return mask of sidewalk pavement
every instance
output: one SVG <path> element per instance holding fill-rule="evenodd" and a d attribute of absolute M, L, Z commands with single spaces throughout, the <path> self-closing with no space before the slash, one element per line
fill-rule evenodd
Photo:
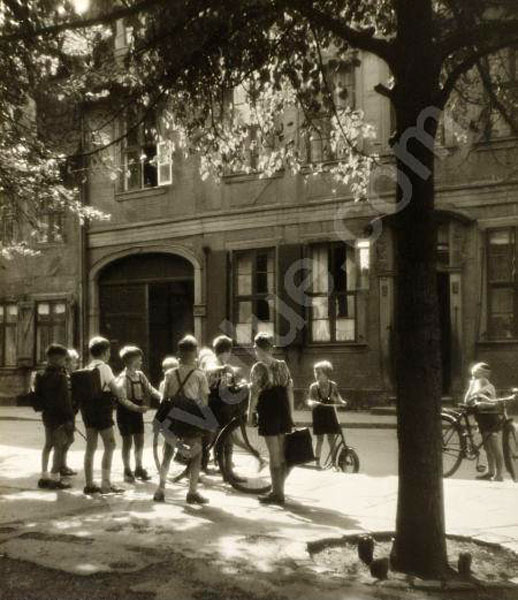
<path fill-rule="evenodd" d="M 81 493 L 82 475 L 76 476 L 72 490 L 61 492 L 40 490 L 36 487 L 40 454 L 37 450 L 4 445 L 0 449 L 0 549 L 4 556 L 75 574 L 127 573 L 155 566 L 159 575 L 153 582 L 143 577 L 130 589 L 140 592 L 154 592 L 158 599 L 171 598 L 171 585 L 182 585 L 162 574 L 163 560 L 181 560 L 181 571 L 192 572 L 203 589 L 215 589 L 224 581 L 239 593 L 224 596 L 234 598 L 279 597 L 290 599 L 372 598 L 381 593 L 380 587 L 371 587 L 369 593 L 345 595 L 347 581 L 317 566 L 307 553 L 307 542 L 329 538 L 338 538 L 347 533 L 394 530 L 397 492 L 397 476 L 377 477 L 295 468 L 287 483 L 288 500 L 285 509 L 260 505 L 254 496 L 239 494 L 217 476 L 206 477 L 201 490 L 211 501 L 206 507 L 185 505 L 186 481 L 169 485 L 166 504 L 155 504 L 151 499 L 156 482 L 127 485 L 128 491 L 120 496 L 87 497 Z M 501 483 L 449 479 L 444 482 L 447 533 L 470 536 L 518 551 L 518 520 L 516 516 L 517 485 L 509 480 Z M 83 459 L 81 451 L 72 451 L 69 464 L 79 470 Z M 188 600 L 197 597 L 190 588 L 178 591 L 174 597 Z M 114 482 L 122 481 L 120 458 L 115 456 Z M 152 464 L 147 448 L 145 460 Z"/>
<path fill-rule="evenodd" d="M 396 419 L 395 415 L 388 415 L 374 414 L 364 411 L 338 411 L 339 422 L 346 427 L 357 428 L 394 429 L 396 426 Z M 0 406 L 0 420 L 41 421 L 41 414 L 35 412 L 31 407 L 7 406 Z M 293 417 L 296 426 L 311 426 L 311 412 L 308 410 L 294 410 Z M 154 411 L 152 410 L 145 414 L 145 422 L 152 422 Z"/>

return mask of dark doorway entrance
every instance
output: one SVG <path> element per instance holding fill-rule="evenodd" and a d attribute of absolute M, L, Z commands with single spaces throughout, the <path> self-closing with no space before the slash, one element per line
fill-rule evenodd
<path fill-rule="evenodd" d="M 111 340 L 112 348 L 111 366 L 118 372 L 123 368 L 118 354 L 121 347 L 127 344 L 137 344 L 145 353 L 144 368 L 154 385 L 158 384 L 161 373 L 161 362 L 166 355 L 175 354 L 179 340 L 185 333 L 193 333 L 193 308 L 194 294 L 193 267 L 188 261 L 178 256 L 165 254 L 152 253 L 130 256 L 110 264 L 101 274 L 99 281 L 100 332 Z"/>
<path fill-rule="evenodd" d="M 437 272 L 437 283 L 439 315 L 441 359 L 442 373 L 442 393 L 446 394 L 450 391 L 451 377 L 451 331 L 450 308 L 450 295 L 449 274 L 446 272 Z"/>

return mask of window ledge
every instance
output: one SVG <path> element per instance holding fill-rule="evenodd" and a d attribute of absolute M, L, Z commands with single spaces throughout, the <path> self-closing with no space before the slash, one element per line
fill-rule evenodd
<path fill-rule="evenodd" d="M 237 173 L 233 174 L 223 175 L 222 180 L 226 184 L 237 183 L 251 181 L 267 181 L 282 178 L 286 170 L 282 169 L 267 177 L 261 176 L 262 172 L 244 173 Z"/>
<path fill-rule="evenodd" d="M 345 341 L 341 342 L 310 342 L 306 344 L 306 348 L 311 349 L 322 349 L 322 348 L 339 350 L 345 347 L 348 348 L 364 349 L 368 349 L 368 343 L 364 341 Z"/>
<path fill-rule="evenodd" d="M 60 248 L 66 245 L 66 240 L 61 241 L 41 242 L 37 242 L 33 245 L 39 249 L 43 249 Z"/>
<path fill-rule="evenodd" d="M 518 338 L 508 338 L 504 339 L 498 339 L 478 340 L 477 343 L 479 345 L 497 346 L 500 345 L 509 345 L 518 344 Z"/>
<path fill-rule="evenodd" d="M 145 198 L 163 195 L 167 193 L 167 188 L 169 188 L 170 184 L 166 185 L 163 185 L 150 188 L 143 188 L 139 190 L 133 190 L 122 192 L 116 192 L 115 197 L 116 201 L 121 202 L 128 200 L 141 199 L 145 199 Z"/>

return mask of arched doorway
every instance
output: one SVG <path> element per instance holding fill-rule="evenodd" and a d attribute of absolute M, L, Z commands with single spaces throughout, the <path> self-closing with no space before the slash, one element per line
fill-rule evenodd
<path fill-rule="evenodd" d="M 99 292 L 99 323 L 101 333 L 109 338 L 112 344 L 112 365 L 117 371 L 122 368 L 118 355 L 120 349 L 124 344 L 133 343 L 139 345 L 145 353 L 145 368 L 155 385 L 159 381 L 161 369 L 161 361 L 165 355 L 175 353 L 178 341 L 183 335 L 194 331 L 193 313 L 194 295 L 194 267 L 187 259 L 177 255 L 153 252 L 126 256 L 111 263 L 101 271 L 98 278 Z"/>

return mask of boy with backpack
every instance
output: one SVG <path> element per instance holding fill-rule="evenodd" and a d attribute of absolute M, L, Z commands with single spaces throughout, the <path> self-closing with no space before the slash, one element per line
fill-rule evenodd
<path fill-rule="evenodd" d="M 124 390 L 118 386 L 111 367 L 107 364 L 110 357 L 110 342 L 105 338 L 97 336 L 91 339 L 89 343 L 89 350 L 92 360 L 86 368 L 75 372 L 72 376 L 72 384 L 73 394 L 81 410 L 82 417 L 85 425 L 87 442 L 84 461 L 85 481 L 84 494 L 103 493 L 122 493 L 126 490 L 111 484 L 111 468 L 115 445 L 113 413 L 115 399 L 134 412 L 146 412 L 147 406 L 137 406 L 125 398 Z M 94 460 L 99 434 L 103 442 L 104 450 L 102 461 L 102 479 L 100 487 L 94 483 L 93 470 Z"/>
<path fill-rule="evenodd" d="M 73 439 L 74 427 L 73 423 L 74 417 L 65 367 L 68 354 L 68 349 L 59 344 L 52 344 L 46 349 L 47 365 L 44 371 L 36 374 L 34 384 L 34 394 L 42 411 L 42 418 L 45 429 L 45 442 L 42 453 L 42 473 L 37 486 L 43 489 L 69 489 L 71 485 L 61 480 L 61 475 L 64 464 L 64 457 L 66 449 Z M 53 453 L 52 467 L 49 475 L 48 471 L 48 462 L 52 449 Z"/>
<path fill-rule="evenodd" d="M 129 410 L 124 405 L 118 404 L 117 409 L 117 424 L 123 441 L 122 450 L 122 456 L 124 467 L 124 482 L 133 483 L 137 479 L 148 482 L 151 478 L 142 463 L 144 444 L 144 422 L 142 413 Z M 116 380 L 125 393 L 125 397 L 132 403 L 140 407 L 144 406 L 149 407 L 151 398 L 161 401 L 161 394 L 151 385 L 141 369 L 143 360 L 143 352 L 138 346 L 124 346 L 119 353 L 125 367 Z M 130 457 L 133 442 L 135 447 L 135 457 L 136 467 L 134 473 L 131 468 Z"/>

